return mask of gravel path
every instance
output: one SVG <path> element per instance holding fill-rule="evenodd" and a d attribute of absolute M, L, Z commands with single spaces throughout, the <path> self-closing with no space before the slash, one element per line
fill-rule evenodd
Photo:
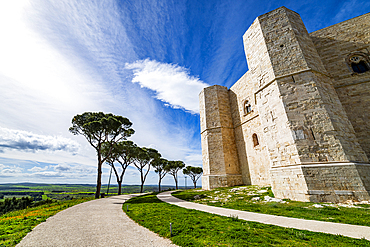
<path fill-rule="evenodd" d="M 52 217 L 48 218 L 46 222 L 42 223 L 33 229 L 17 246 L 35 246 L 39 247 L 48 246 L 110 246 L 127 246 L 134 247 L 159 246 L 157 247 L 175 246 L 169 239 L 165 239 L 132 221 L 122 210 L 122 204 L 135 195 L 121 195 L 102 199 L 94 200 L 80 204 L 74 206 L 58 213 Z"/>
<path fill-rule="evenodd" d="M 353 238 L 364 238 L 370 241 L 370 227 L 336 223 L 312 220 L 307 220 L 287 217 L 263 214 L 224 208 L 189 202 L 177 198 L 172 196 L 173 191 L 159 193 L 157 196 L 162 201 L 182 207 L 192 209 L 224 216 L 238 216 L 239 219 L 274 225 L 289 228 L 294 228 L 296 229 L 327 233 L 337 235 L 337 234 Z"/>

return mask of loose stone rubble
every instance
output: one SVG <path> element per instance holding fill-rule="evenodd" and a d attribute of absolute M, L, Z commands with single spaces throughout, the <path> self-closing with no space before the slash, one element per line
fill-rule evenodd
<path fill-rule="evenodd" d="M 203 204 L 214 203 L 219 203 L 222 205 L 227 202 L 240 201 L 255 203 L 275 203 L 290 204 L 289 200 L 285 200 L 277 198 L 270 196 L 271 191 L 270 187 L 251 186 L 247 187 L 236 187 L 229 189 L 225 189 L 221 191 L 217 190 L 210 192 L 213 194 L 207 195 L 194 195 L 194 202 Z M 346 201 L 341 203 L 329 203 L 313 204 L 304 208 L 318 208 L 333 207 L 337 208 L 341 207 L 352 208 L 357 208 L 370 209 L 370 207 L 364 207 L 361 205 L 370 205 L 370 200 L 368 201 L 355 202 L 351 200 Z M 197 190 L 193 192 L 200 192 Z"/>

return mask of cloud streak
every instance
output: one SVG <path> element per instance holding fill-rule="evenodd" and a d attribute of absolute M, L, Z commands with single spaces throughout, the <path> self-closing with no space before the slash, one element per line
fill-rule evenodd
<path fill-rule="evenodd" d="M 44 171 L 48 169 L 48 166 L 45 166 L 44 168 L 36 166 L 33 167 L 29 169 L 27 169 L 28 171 L 33 172 L 39 172 Z"/>
<path fill-rule="evenodd" d="M 14 165 L 12 166 L 8 165 L 0 164 L 0 173 L 1 175 L 10 174 L 20 173 L 22 172 L 22 168 L 19 167 Z"/>
<path fill-rule="evenodd" d="M 77 142 L 70 139 L 59 136 L 51 136 L 41 135 L 35 134 L 31 132 L 19 130 L 14 130 L 0 127 L 0 148 L 16 149 L 16 150 L 36 152 L 34 151 L 63 151 L 73 153 L 77 153 L 80 146 Z"/>
<path fill-rule="evenodd" d="M 59 164 L 55 166 L 54 169 L 54 170 L 62 172 L 70 171 L 71 169 L 72 168 L 68 165 L 64 164 Z"/>
<path fill-rule="evenodd" d="M 161 63 L 154 60 L 147 59 L 143 60 L 139 60 L 133 63 L 126 63 L 125 68 L 133 70 L 134 77 L 131 82 L 138 83 L 143 87 L 150 89 L 156 92 L 155 98 L 167 103 L 174 108 L 181 108 L 193 113 L 199 113 L 199 104 L 198 95 L 201 90 L 209 85 L 203 82 L 198 78 L 190 75 L 189 69 L 173 64 Z"/>
<path fill-rule="evenodd" d="M 95 175 L 95 169 L 86 167 L 81 167 L 81 165 L 77 164 L 72 165 L 63 163 L 60 164 L 47 166 L 46 165 L 44 168 L 37 166 L 27 170 L 32 172 L 26 175 L 30 178 L 63 178 L 69 180 L 85 178 L 90 177 L 94 177 Z"/>

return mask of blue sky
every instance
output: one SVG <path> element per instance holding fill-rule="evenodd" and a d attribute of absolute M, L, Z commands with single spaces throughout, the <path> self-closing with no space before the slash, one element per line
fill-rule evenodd
<path fill-rule="evenodd" d="M 300 14 L 309 32 L 370 12 L 370 2 L 357 0 L 341 1 L 249 1 L 243 0 L 143 1 L 137 0 L 115 1 L 88 1 L 66 0 L 61 1 L 31 0 L 2 0 L 0 6 L 0 182 L 96 183 L 96 153 L 82 136 L 74 136 L 68 132 L 73 116 L 88 111 L 102 111 L 124 116 L 130 119 L 136 132 L 131 139 L 139 145 L 155 148 L 166 158 L 172 160 L 183 160 L 187 165 L 201 166 L 201 155 L 198 94 L 205 86 L 217 84 L 230 87 L 248 70 L 243 48 L 242 36 L 256 17 L 281 6 L 289 8 Z M 130 167 L 123 183 L 139 184 L 138 173 L 134 167 Z M 146 184 L 157 184 L 157 175 L 151 171 Z M 103 184 L 108 181 L 109 167 L 105 166 L 103 173 Z M 167 175 L 163 184 L 173 184 L 173 179 Z M 181 173 L 180 184 L 185 184 Z"/>

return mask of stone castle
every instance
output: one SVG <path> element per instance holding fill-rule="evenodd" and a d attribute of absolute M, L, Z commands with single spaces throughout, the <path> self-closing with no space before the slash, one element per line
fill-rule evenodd
<path fill-rule="evenodd" d="M 349 200 L 359 201 L 370 200 L 370 19 L 370 13 L 308 34 L 299 14 L 282 7 L 256 18 L 243 37 L 244 47 L 249 69 L 230 89 L 216 85 L 205 88 L 200 94 L 200 108 L 203 169 L 202 185 L 204 190 L 219 187 L 241 185 L 271 185 L 276 197 L 302 201 L 324 201 L 339 202 Z"/>

